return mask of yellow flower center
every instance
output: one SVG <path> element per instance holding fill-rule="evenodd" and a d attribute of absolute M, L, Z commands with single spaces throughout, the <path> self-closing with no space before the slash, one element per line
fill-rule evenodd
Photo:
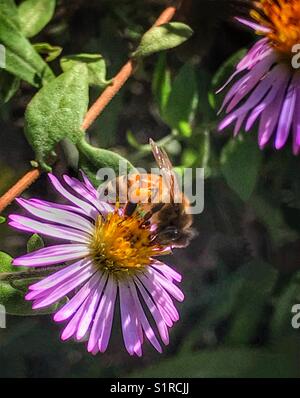
<path fill-rule="evenodd" d="M 144 221 L 141 215 L 137 212 L 130 216 L 120 215 L 117 210 L 109 214 L 105 220 L 100 215 L 96 221 L 94 234 L 90 243 L 90 255 L 93 261 L 96 266 L 113 274 L 118 277 L 135 274 L 140 271 L 144 270 L 152 261 L 151 257 L 166 254 L 165 247 L 153 242 L 154 236 L 150 229 L 150 224 Z"/>
<path fill-rule="evenodd" d="M 300 0 L 260 0 L 259 2 L 255 2 L 256 10 L 251 10 L 251 16 L 261 25 L 270 29 L 270 32 L 264 33 L 270 40 L 271 45 L 279 52 L 284 55 L 292 55 L 292 50 L 295 45 L 300 43 Z"/>

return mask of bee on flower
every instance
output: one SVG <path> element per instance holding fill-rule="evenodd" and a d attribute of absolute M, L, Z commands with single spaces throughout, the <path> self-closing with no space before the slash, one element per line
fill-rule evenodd
<path fill-rule="evenodd" d="M 62 241 L 63 243 L 56 244 L 19 257 L 14 260 L 14 265 L 29 267 L 47 267 L 63 263 L 67 265 L 45 278 L 30 286 L 25 299 L 33 301 L 33 308 L 38 309 L 46 307 L 59 301 L 67 295 L 70 299 L 54 314 L 55 322 L 67 322 L 61 337 L 63 341 L 72 338 L 87 341 L 87 350 L 93 354 L 106 351 L 109 343 L 117 297 L 119 301 L 124 344 L 129 354 L 141 356 L 144 335 L 158 352 L 162 351 L 161 342 L 166 345 L 170 342 L 168 329 L 180 318 L 178 312 L 173 302 L 173 298 L 182 302 L 184 295 L 175 283 L 181 281 L 181 275 L 156 258 L 171 253 L 171 246 L 156 241 L 156 225 L 129 203 L 125 207 L 113 206 L 99 200 L 98 193 L 86 176 L 81 181 L 64 175 L 65 187 L 53 174 L 48 175 L 55 189 L 67 200 L 69 204 L 59 204 L 37 199 L 17 199 L 18 203 L 34 217 L 10 215 L 10 225 L 20 230 L 32 233 L 36 233 Z M 149 315 L 153 318 L 155 327 L 149 321 Z"/>
<path fill-rule="evenodd" d="M 270 141 L 274 141 L 274 146 L 278 150 L 284 147 L 290 136 L 293 143 L 293 153 L 298 156 L 300 149 L 300 71 L 295 60 L 295 51 L 300 48 L 300 0 L 262 0 L 253 2 L 253 8 L 250 13 L 250 19 L 236 18 L 239 22 L 255 30 L 256 34 L 264 37 L 259 39 L 237 66 L 235 72 L 225 86 L 235 78 L 240 76 L 230 89 L 225 97 L 221 111 L 225 109 L 227 115 L 219 125 L 219 129 L 223 130 L 235 122 L 234 135 L 238 134 L 244 125 L 246 132 L 252 128 L 256 121 L 258 121 L 258 142 L 261 149 L 265 147 Z"/>

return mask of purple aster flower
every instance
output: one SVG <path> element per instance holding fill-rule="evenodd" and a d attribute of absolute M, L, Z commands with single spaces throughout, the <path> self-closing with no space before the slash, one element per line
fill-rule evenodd
<path fill-rule="evenodd" d="M 55 322 L 68 322 L 61 335 L 62 340 L 73 338 L 78 341 L 87 341 L 87 350 L 93 354 L 106 351 L 109 342 L 117 297 L 119 297 L 122 330 L 125 347 L 130 355 L 142 356 L 142 346 L 145 335 L 158 352 L 162 351 L 158 336 L 166 346 L 169 342 L 168 330 L 180 317 L 173 303 L 172 297 L 179 301 L 183 301 L 184 295 L 174 283 L 181 281 L 181 276 L 169 266 L 159 261 L 156 257 L 170 253 L 170 248 L 155 243 L 155 226 L 148 221 L 137 211 L 127 215 L 125 210 L 100 201 L 97 192 L 84 174 L 82 182 L 64 175 L 64 180 L 68 189 L 62 185 L 54 175 L 49 174 L 49 178 L 57 191 L 67 200 L 70 204 L 59 204 L 36 199 L 18 199 L 18 203 L 35 217 L 30 218 L 19 215 L 10 215 L 10 225 L 23 231 L 40 234 L 63 241 L 65 243 L 56 244 L 19 257 L 14 260 L 14 266 L 45 267 L 64 263 L 68 264 L 49 276 L 30 286 L 25 299 L 33 301 L 33 309 L 39 309 L 52 305 L 68 295 L 69 301 L 54 314 Z M 151 314 L 155 325 L 151 326 L 148 319 Z"/>
<path fill-rule="evenodd" d="M 265 147 L 268 142 L 273 138 L 275 149 L 281 149 L 286 143 L 288 139 L 292 134 L 294 155 L 298 155 L 300 150 L 300 70 L 294 67 L 293 60 L 295 56 L 295 46 L 300 44 L 300 0 L 262 0 L 255 3 L 256 9 L 251 11 L 252 20 L 237 18 L 240 22 L 255 30 L 257 34 L 265 36 L 256 43 L 236 67 L 236 71 L 222 89 L 237 76 L 241 76 L 232 86 L 226 96 L 220 112 L 226 108 L 227 115 L 219 126 L 220 131 L 235 122 L 234 135 L 238 134 L 242 127 L 248 132 L 259 119 L 258 134 L 258 142 L 261 149 Z"/>

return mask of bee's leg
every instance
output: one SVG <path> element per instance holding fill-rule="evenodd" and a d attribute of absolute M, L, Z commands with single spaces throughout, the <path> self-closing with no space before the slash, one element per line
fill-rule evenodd
<path fill-rule="evenodd" d="M 151 210 L 146 213 L 143 218 L 143 222 L 147 222 L 153 215 L 161 210 L 164 205 L 164 203 L 158 203 L 158 204 L 154 206 Z"/>
<path fill-rule="evenodd" d="M 125 207 L 124 210 L 124 214 L 127 216 L 131 216 L 135 211 L 138 205 L 139 204 L 135 203 L 128 201 L 130 202 L 127 202 Z"/>

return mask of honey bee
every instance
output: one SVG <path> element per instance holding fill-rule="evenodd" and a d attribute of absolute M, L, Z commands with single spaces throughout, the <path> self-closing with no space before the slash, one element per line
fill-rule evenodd
<path fill-rule="evenodd" d="M 153 155 L 160 170 L 160 174 L 149 173 L 131 174 L 128 176 L 119 176 L 114 180 L 109 182 L 105 187 L 105 196 L 113 194 L 111 197 L 117 198 L 117 200 L 108 200 L 110 203 L 117 202 L 126 206 L 126 214 L 132 214 L 136 209 L 143 213 L 143 219 L 156 225 L 155 236 L 154 240 L 159 244 L 171 246 L 173 248 L 180 248 L 187 247 L 196 234 L 192 227 L 193 219 L 191 214 L 187 211 L 190 205 L 188 198 L 181 192 L 172 164 L 166 152 L 151 139 L 149 140 Z"/>

